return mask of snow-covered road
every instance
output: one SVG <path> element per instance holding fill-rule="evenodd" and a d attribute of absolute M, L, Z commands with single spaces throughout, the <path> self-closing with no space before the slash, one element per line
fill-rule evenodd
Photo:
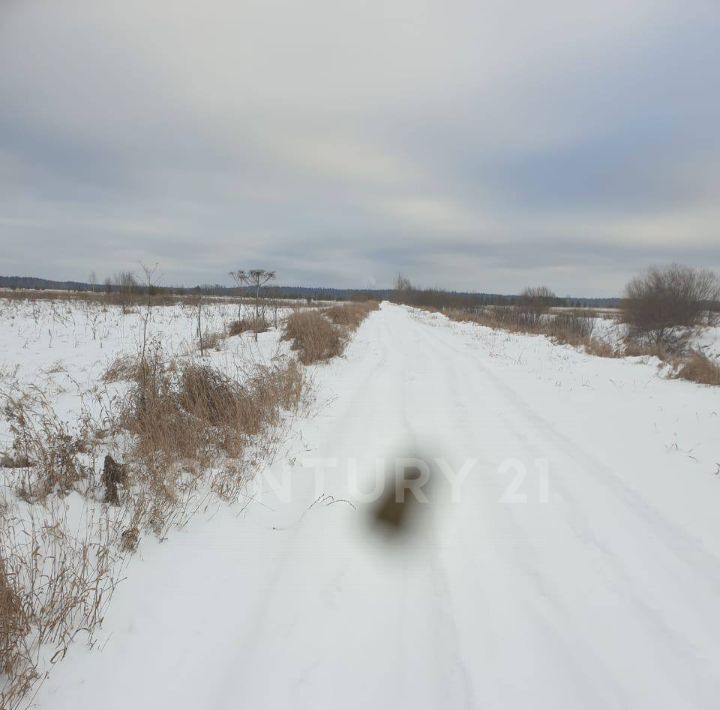
<path fill-rule="evenodd" d="M 315 416 L 298 423 L 290 446 L 250 491 L 254 498 L 242 512 L 221 507 L 212 515 L 200 515 L 164 543 L 145 541 L 114 598 L 104 628 L 103 650 L 88 651 L 78 643 L 42 688 L 36 702 L 42 710 L 229 709 L 442 708 L 716 709 L 720 692 L 720 580 L 720 399 L 713 389 L 659 378 L 653 364 L 593 358 L 537 337 L 509 335 L 384 303 L 360 328 L 345 357 L 315 371 L 319 408 Z M 372 505 L 362 501 L 377 472 L 397 458 L 416 455 L 437 459 L 430 503 L 416 505 L 413 533 L 395 540 L 381 535 L 370 525 Z"/>

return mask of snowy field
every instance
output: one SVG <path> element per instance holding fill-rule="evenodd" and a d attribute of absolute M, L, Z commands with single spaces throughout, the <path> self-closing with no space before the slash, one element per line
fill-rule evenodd
<path fill-rule="evenodd" d="M 134 306 L 125 312 L 120 306 L 69 300 L 0 300 L 0 388 L 7 392 L 33 387 L 39 389 L 59 415 L 70 421 L 77 416 L 84 405 L 96 413 L 101 413 L 103 400 L 116 393 L 117 387 L 103 382 L 103 375 L 115 360 L 124 356 L 138 356 L 142 349 L 144 337 L 148 347 L 160 346 L 169 359 L 199 359 L 198 308 L 190 304 L 151 307 L 149 314 L 144 305 Z M 251 333 L 223 340 L 217 349 L 208 347 L 204 360 L 229 373 L 235 374 L 250 363 L 266 363 L 276 356 L 288 352 L 287 343 L 280 342 L 280 331 L 272 328 L 256 338 Z M 223 334 L 231 322 L 240 316 L 249 317 L 253 312 L 253 305 L 214 302 L 203 305 L 201 313 L 202 332 L 206 334 Z M 0 424 L 0 453 L 9 449 L 12 442 L 6 425 Z M 277 308 L 277 319 L 281 320 L 290 312 L 287 307 Z M 269 307 L 265 312 L 272 326 L 276 314 L 275 309 Z"/>
<path fill-rule="evenodd" d="M 214 709 L 363 708 L 602 709 L 715 709 L 720 690 L 720 397 L 717 389 L 662 377 L 656 362 L 640 358 L 602 359 L 532 336 L 511 334 L 385 303 L 362 324 L 343 357 L 314 369 L 315 413 L 296 421 L 279 457 L 252 483 L 250 504 L 201 513 L 163 542 L 144 537 L 111 603 L 94 649 L 75 643 L 34 698 L 40 710 Z M 61 303 L 3 304 L 0 320 L 0 363 L 6 382 L 34 383 L 50 390 L 70 415 L 78 392 L 91 392 L 116 354 L 136 352 L 142 340 L 142 317 L 110 311 L 93 315 Z M 377 485 L 396 464 L 420 458 L 431 472 L 430 483 L 417 493 L 429 501 L 415 504 L 408 534 L 381 532 L 375 522 Z M 196 313 L 175 306 L 153 314 L 155 331 L 174 352 L 196 352 Z M 285 344 L 273 332 L 230 339 L 209 357 L 232 373 L 236 359 L 272 357 Z M 211 330 L 236 317 L 219 306 L 208 317 Z"/>

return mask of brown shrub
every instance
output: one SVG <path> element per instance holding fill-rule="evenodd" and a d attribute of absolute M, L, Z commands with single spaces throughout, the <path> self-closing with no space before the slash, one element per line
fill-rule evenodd
<path fill-rule="evenodd" d="M 621 357 L 621 353 L 613 348 L 613 346 L 608 342 L 598 338 L 591 338 L 586 342 L 582 344 L 587 354 L 593 355 L 598 357 L 613 358 Z"/>
<path fill-rule="evenodd" d="M 137 436 L 135 451 L 144 461 L 163 459 L 163 465 L 169 460 L 192 456 L 198 449 L 198 432 L 189 415 L 179 404 L 173 373 L 170 369 L 166 368 L 160 351 L 155 349 L 138 369 L 135 383 L 129 392 L 120 417 L 120 427 L 129 431 Z"/>
<path fill-rule="evenodd" d="M 246 318 L 239 319 L 231 323 L 228 328 L 228 334 L 231 336 L 235 336 L 247 332 L 260 333 L 265 332 L 270 328 L 267 319 L 261 315 L 257 317 L 254 316 Z"/>
<path fill-rule="evenodd" d="M 349 340 L 351 333 L 356 330 L 369 313 L 379 308 L 378 301 L 363 301 L 334 306 L 319 311 L 297 311 L 289 316 L 286 321 L 283 340 L 293 340 L 292 349 L 298 351 L 300 361 L 305 364 L 323 361 L 342 354 Z"/>
<path fill-rule="evenodd" d="M 675 374 L 674 377 L 687 380 L 701 384 L 716 386 L 720 386 L 720 364 L 711 359 L 702 353 L 694 350 L 687 358 L 682 361 Z"/>
<path fill-rule="evenodd" d="M 623 354 L 630 357 L 656 357 L 663 361 L 672 361 L 676 356 L 671 353 L 662 343 L 651 343 L 630 339 L 625 342 Z"/>
<path fill-rule="evenodd" d="M 379 303 L 376 301 L 368 301 L 341 305 L 333 306 L 325 310 L 324 313 L 334 324 L 348 328 L 355 331 L 370 312 L 379 308 Z"/>
<path fill-rule="evenodd" d="M 588 316 L 571 313 L 560 313 L 547 319 L 541 328 L 542 332 L 554 338 L 559 342 L 575 345 L 583 345 L 587 343 L 591 340 L 595 324 L 593 318 Z"/>
<path fill-rule="evenodd" d="M 292 340 L 292 349 L 298 351 L 300 361 L 305 365 L 326 360 L 342 354 L 346 341 L 346 336 L 341 329 L 333 324 L 323 314 L 313 311 L 302 311 L 291 314 L 287 319 L 283 336 L 283 340 Z"/>
<path fill-rule="evenodd" d="M 264 446 L 264 437 L 279 420 L 281 410 L 293 408 L 299 403 L 303 389 L 303 374 L 295 362 L 259 366 L 238 381 L 208 365 L 191 363 L 175 373 L 163 367 L 158 354 L 154 354 L 129 395 L 120 425 L 135 435 L 135 444 L 130 457 L 137 484 L 150 492 L 151 497 L 163 504 L 154 515 L 158 522 L 150 526 L 154 530 L 163 528 L 163 522 L 179 504 L 183 487 L 186 483 L 182 470 L 192 470 L 195 476 L 221 462 L 231 476 L 242 476 L 242 465 L 227 463 L 227 458 L 241 461 L 247 446 Z M 224 497 L 230 497 L 237 487 L 225 482 L 222 487 Z"/>
<path fill-rule="evenodd" d="M 237 383 L 221 372 L 209 366 L 192 364 L 183 368 L 178 389 L 179 403 L 185 411 L 202 420 L 212 425 L 218 425 L 231 422 L 235 419 L 241 390 Z"/>

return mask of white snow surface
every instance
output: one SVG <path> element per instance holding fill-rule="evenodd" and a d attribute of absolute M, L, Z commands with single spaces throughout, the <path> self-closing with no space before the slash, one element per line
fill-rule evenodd
<path fill-rule="evenodd" d="M 113 599 L 99 641 L 92 651 L 76 642 L 34 699 L 41 710 L 214 709 L 389 708 L 708 709 L 717 707 L 720 690 L 720 403 L 717 389 L 661 378 L 655 365 L 636 359 L 600 359 L 549 343 L 546 338 L 504 333 L 385 303 L 362 324 L 344 357 L 313 370 L 318 404 L 314 415 L 298 422 L 284 453 L 255 481 L 251 503 L 200 514 L 164 542 L 144 539 Z M 380 461 L 421 452 L 467 474 L 451 496 L 449 486 L 433 486 L 408 539 L 392 540 L 375 534 L 358 483 L 371 481 Z"/>

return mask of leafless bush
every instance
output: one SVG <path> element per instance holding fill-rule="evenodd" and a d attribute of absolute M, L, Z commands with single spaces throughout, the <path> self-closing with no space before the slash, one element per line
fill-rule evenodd
<path fill-rule="evenodd" d="M 694 269 L 677 263 L 664 268 L 653 267 L 643 274 L 632 279 L 626 287 L 622 308 L 623 321 L 629 325 L 631 338 L 645 338 L 655 343 L 679 349 L 678 339 L 687 334 L 687 330 L 707 322 L 715 316 L 711 309 L 720 297 L 720 282 L 713 272 L 703 269 Z"/>
<path fill-rule="evenodd" d="M 298 351 L 299 360 L 305 365 L 326 360 L 341 355 L 345 347 L 346 337 L 344 332 L 332 323 L 323 314 L 313 311 L 302 311 L 291 314 L 287 319 L 283 336 L 283 340 L 291 340 L 293 349 Z"/>
<path fill-rule="evenodd" d="M 519 322 L 529 329 L 535 329 L 539 326 L 543 317 L 548 311 L 556 299 L 556 295 L 548 288 L 544 286 L 526 288 L 521 294 L 515 308 Z"/>

